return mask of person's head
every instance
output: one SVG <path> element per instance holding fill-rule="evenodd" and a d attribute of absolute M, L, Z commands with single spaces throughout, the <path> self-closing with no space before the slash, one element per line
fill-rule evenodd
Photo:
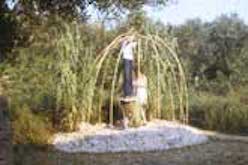
<path fill-rule="evenodd" d="M 124 41 L 124 42 L 129 43 L 134 42 L 135 38 L 134 36 L 130 36 L 126 37 L 126 39 Z"/>
<path fill-rule="evenodd" d="M 133 35 L 132 34 L 129 38 L 130 43 L 131 42 L 134 42 L 135 40 L 135 36 Z"/>
<path fill-rule="evenodd" d="M 129 36 L 125 38 L 122 42 L 122 44 L 126 45 L 127 44 L 132 43 L 130 42 L 134 42 L 135 38 L 134 36 Z"/>

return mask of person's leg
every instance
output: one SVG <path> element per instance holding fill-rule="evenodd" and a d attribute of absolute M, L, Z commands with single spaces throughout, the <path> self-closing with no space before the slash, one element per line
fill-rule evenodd
<path fill-rule="evenodd" d="M 133 90 L 132 75 L 133 66 L 133 62 L 132 60 L 128 60 L 124 59 L 123 61 L 124 65 L 124 94 L 125 98 L 127 96 L 132 96 L 133 94 Z"/>
<path fill-rule="evenodd" d="M 133 96 L 133 82 L 132 78 L 133 64 L 133 60 L 129 60 L 125 59 L 123 60 L 124 70 L 124 78 L 123 87 L 124 95 L 125 99 L 123 99 L 124 103 L 122 103 L 124 107 L 122 110 L 124 115 L 123 116 L 122 124 L 124 129 L 127 129 L 129 124 L 129 115 L 126 108 L 127 108 L 127 105 L 124 104 L 130 104 L 130 100 L 131 101 L 133 100 L 129 97 L 132 96 Z"/>

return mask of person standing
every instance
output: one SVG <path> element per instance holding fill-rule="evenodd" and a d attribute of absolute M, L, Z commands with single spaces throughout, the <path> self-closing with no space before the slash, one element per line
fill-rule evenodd
<path fill-rule="evenodd" d="M 124 96 L 121 100 L 122 104 L 126 106 L 127 107 L 123 109 L 123 118 L 122 122 L 123 126 L 124 129 L 128 128 L 130 115 L 127 105 L 130 105 L 130 103 L 135 101 L 134 93 L 133 88 L 133 74 L 134 56 L 134 50 L 137 44 L 134 40 L 134 36 L 130 36 L 132 37 L 128 37 L 127 39 L 123 41 L 121 46 L 121 50 L 123 61 L 124 74 L 123 91 Z"/>
<path fill-rule="evenodd" d="M 135 48 L 137 44 L 134 40 L 134 36 L 132 36 L 130 37 L 124 41 L 123 41 L 121 49 L 123 56 L 121 57 L 123 57 L 124 75 L 124 80 L 123 87 L 124 97 L 125 101 L 131 101 L 134 93 L 133 92 L 133 81 L 132 77 L 133 69 L 134 53 L 133 53 Z"/>
<path fill-rule="evenodd" d="M 147 77 L 136 68 L 135 71 L 135 77 L 133 83 L 134 89 L 134 93 L 136 97 L 136 101 L 140 106 L 140 114 L 143 121 L 145 123 L 147 122 L 146 118 L 145 111 L 147 105 L 148 99 L 148 86 Z"/>

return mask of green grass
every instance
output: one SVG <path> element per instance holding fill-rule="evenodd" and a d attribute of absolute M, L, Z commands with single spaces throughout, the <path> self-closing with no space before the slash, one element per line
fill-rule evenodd
<path fill-rule="evenodd" d="M 208 92 L 200 92 L 197 94 L 191 94 L 190 107 L 191 124 L 199 126 L 205 129 L 217 130 L 222 132 L 242 134 L 248 134 L 248 105 L 247 90 L 248 92 L 247 86 L 245 86 L 228 93 L 224 96 L 222 95 L 218 95 Z"/>

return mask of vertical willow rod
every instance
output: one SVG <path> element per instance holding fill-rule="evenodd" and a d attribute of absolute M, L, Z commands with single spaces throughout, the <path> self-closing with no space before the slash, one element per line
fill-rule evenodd
<path fill-rule="evenodd" d="M 121 58 L 121 54 L 122 56 L 121 52 L 119 52 L 117 61 L 115 66 L 113 78 L 111 88 L 111 94 L 110 98 L 111 96 L 110 109 L 110 117 L 109 115 L 110 120 L 110 124 L 114 125 L 113 124 L 113 110 L 114 98 L 115 86 L 117 77 L 118 67 L 119 69 L 119 65 Z"/>

